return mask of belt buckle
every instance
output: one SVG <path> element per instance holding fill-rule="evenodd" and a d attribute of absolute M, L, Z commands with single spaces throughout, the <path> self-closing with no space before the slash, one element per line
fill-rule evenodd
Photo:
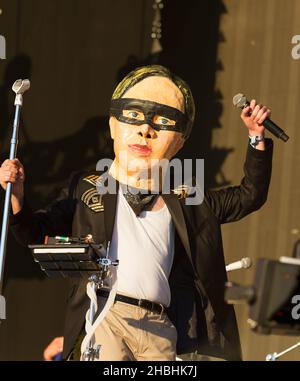
<path fill-rule="evenodd" d="M 143 299 L 139 299 L 138 301 L 138 305 L 139 307 L 147 309 L 153 312 L 157 311 L 156 305 L 157 306 L 159 305 L 161 307 L 161 311 L 159 313 L 161 317 L 165 309 L 164 305 L 160 303 L 157 303 Z"/>
<path fill-rule="evenodd" d="M 151 301 L 144 299 L 139 299 L 138 302 L 138 306 L 147 310 L 151 312 L 154 312 L 155 310 L 155 303 Z"/>

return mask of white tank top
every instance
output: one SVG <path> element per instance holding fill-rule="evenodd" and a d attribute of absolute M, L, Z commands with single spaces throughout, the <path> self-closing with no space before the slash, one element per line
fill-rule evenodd
<path fill-rule="evenodd" d="M 119 189 L 115 221 L 112 239 L 110 247 L 110 258 L 114 260 L 118 259 L 119 263 L 117 271 L 118 281 L 118 292 L 139 299 L 145 299 L 168 306 L 170 303 L 170 290 L 168 280 L 173 262 L 174 252 L 174 227 L 171 216 L 166 205 L 157 211 L 144 211 L 137 217 L 123 195 L 121 189 Z"/>

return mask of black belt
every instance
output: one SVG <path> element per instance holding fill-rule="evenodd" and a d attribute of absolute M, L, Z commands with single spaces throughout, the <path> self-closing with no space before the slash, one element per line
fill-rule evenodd
<path fill-rule="evenodd" d="M 116 294 L 115 299 L 115 301 L 120 301 L 128 304 L 135 305 L 148 310 L 152 312 L 157 312 L 155 313 L 161 314 L 163 313 L 165 309 L 164 305 L 152 302 L 145 299 L 138 299 L 119 294 Z M 98 296 L 102 296 L 108 298 L 109 294 L 109 291 L 103 290 L 98 290 L 97 293 Z"/>

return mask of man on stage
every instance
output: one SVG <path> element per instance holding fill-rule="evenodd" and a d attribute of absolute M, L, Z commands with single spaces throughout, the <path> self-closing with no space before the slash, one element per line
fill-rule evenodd
<path fill-rule="evenodd" d="M 111 137 L 114 141 L 115 158 L 108 172 L 108 176 L 116 181 L 117 187 L 116 192 L 100 195 L 97 191 L 97 185 L 103 176 L 100 172 L 80 173 L 72 177 L 69 188 L 64 195 L 46 210 L 32 213 L 28 200 L 24 199 L 24 168 L 18 160 L 5 160 L 0 169 L 1 184 L 4 189 L 8 181 L 13 182 L 11 227 L 17 239 L 24 244 L 43 243 L 45 235 L 84 237 L 91 233 L 95 242 L 110 242 L 110 257 L 120 261 L 117 272 L 118 286 L 116 300 L 95 333 L 96 342 L 101 345 L 100 360 L 175 360 L 177 354 L 195 352 L 231 360 L 241 360 L 241 352 L 237 326 L 233 307 L 224 303 L 224 285 L 226 281 L 226 274 L 221 235 L 221 224 L 236 221 L 261 207 L 266 200 L 271 175 L 272 153 L 273 148 L 272 141 L 264 138 L 263 122 L 270 114 L 270 110 L 252 100 L 249 106 L 242 110 L 241 117 L 246 127 L 244 145 L 248 144 L 243 178 L 240 185 L 226 188 L 217 191 L 205 190 L 203 203 L 195 205 L 187 205 L 185 201 L 189 194 L 163 193 L 163 177 L 149 178 L 145 176 L 153 166 L 153 160 L 172 159 L 188 139 L 192 129 L 195 111 L 193 97 L 187 84 L 162 66 L 154 65 L 135 69 L 120 82 L 112 96 L 110 124 Z M 88 305 L 86 294 L 86 280 L 71 285 L 67 311 L 64 338 L 64 359 L 78 360 L 80 356 L 79 348 L 84 334 L 84 320 Z M 108 298 L 108 291 L 99 290 L 98 295 L 101 304 Z M 148 190 L 150 194 L 136 193 L 137 190 Z"/>

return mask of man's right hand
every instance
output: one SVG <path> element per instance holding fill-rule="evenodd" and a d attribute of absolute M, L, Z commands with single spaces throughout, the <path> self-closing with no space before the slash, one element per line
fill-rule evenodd
<path fill-rule="evenodd" d="M 8 182 L 12 182 L 12 195 L 11 200 L 13 212 L 15 214 L 22 209 L 24 194 L 24 188 L 25 174 L 23 166 L 17 158 L 12 160 L 6 159 L 2 164 L 0 168 L 0 184 L 5 191 Z"/>

